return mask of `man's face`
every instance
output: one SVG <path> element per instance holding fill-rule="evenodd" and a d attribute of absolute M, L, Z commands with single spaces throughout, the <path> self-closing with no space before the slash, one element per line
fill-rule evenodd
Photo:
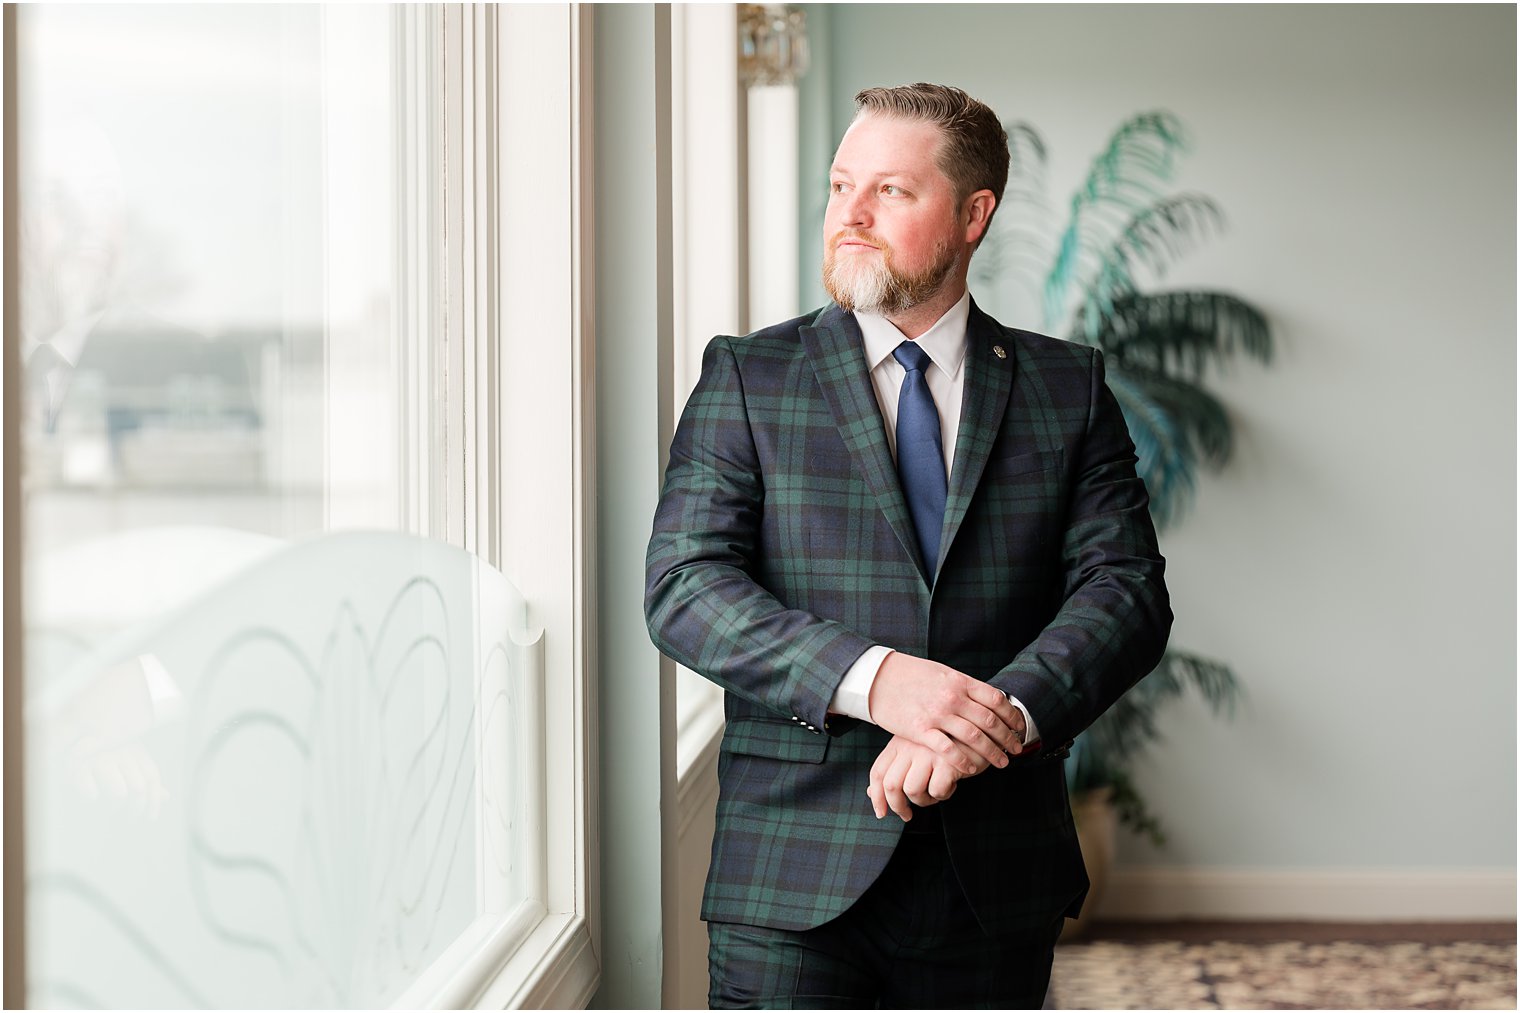
<path fill-rule="evenodd" d="M 970 253 L 968 233 L 954 186 L 935 162 L 941 141 L 939 128 L 931 123 L 867 114 L 857 117 L 840 144 L 830 173 L 830 196 L 824 226 L 825 255 L 822 279 L 831 297 L 844 309 L 893 314 L 913 308 L 937 295 Z"/>

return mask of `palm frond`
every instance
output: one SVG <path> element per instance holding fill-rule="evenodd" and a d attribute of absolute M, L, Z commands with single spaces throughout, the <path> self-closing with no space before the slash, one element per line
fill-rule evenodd
<path fill-rule="evenodd" d="M 1148 838 L 1155 847 L 1163 847 L 1167 842 L 1167 836 L 1159 819 L 1152 814 L 1129 774 L 1122 770 L 1116 772 L 1111 782 L 1112 800 L 1119 822 L 1141 836 Z"/>
<path fill-rule="evenodd" d="M 1047 164 L 1047 150 L 1043 137 L 1035 127 L 1026 121 L 1009 121 L 1003 125 L 1008 137 L 1008 147 L 1010 155 L 1009 183 L 1022 179 L 1035 179 L 1042 182 Z"/>
<path fill-rule="evenodd" d="M 1230 667 L 1218 661 L 1180 650 L 1168 650 L 1155 670 L 1129 690 L 1079 737 L 1073 748 L 1082 775 L 1089 784 L 1112 783 L 1114 772 L 1123 770 L 1135 756 L 1162 738 L 1157 722 L 1164 705 L 1190 691 L 1197 692 L 1215 714 L 1231 718 L 1245 692 Z"/>
<path fill-rule="evenodd" d="M 1136 293 L 1135 268 L 1141 264 L 1159 277 L 1170 263 L 1178 259 L 1213 232 L 1222 229 L 1223 216 L 1216 204 L 1207 197 L 1194 194 L 1180 194 L 1156 201 L 1132 217 L 1106 250 L 1097 255 L 1083 277 L 1080 287 L 1081 294 L 1072 331 L 1088 342 L 1094 341 L 1119 301 Z"/>
<path fill-rule="evenodd" d="M 1045 281 L 1045 325 L 1054 328 L 1063 312 L 1068 292 L 1087 261 L 1106 245 L 1110 227 L 1083 228 L 1099 209 L 1115 207 L 1125 212 L 1125 218 L 1136 215 L 1161 197 L 1160 186 L 1170 180 L 1177 155 L 1187 146 L 1180 120 L 1168 112 L 1154 112 L 1137 115 L 1117 128 L 1103 152 L 1094 159 L 1085 181 L 1072 196 L 1067 225 L 1057 243 L 1057 254 Z"/>
<path fill-rule="evenodd" d="M 1038 299 L 1045 268 L 1053 256 L 1052 240 L 1054 211 L 1048 199 L 1046 183 L 1047 150 L 1043 137 L 1032 125 L 1022 121 L 1012 121 L 1005 124 L 1010 154 L 1009 174 L 1001 203 L 996 212 L 989 242 L 983 244 L 978 258 L 1006 268 L 1005 276 L 1029 298 Z"/>
<path fill-rule="evenodd" d="M 1135 446 L 1138 471 L 1150 495 L 1151 514 L 1159 528 L 1174 522 L 1190 499 L 1200 463 L 1219 468 L 1230 458 L 1234 431 L 1224 405 L 1201 384 L 1204 371 L 1241 353 L 1269 363 L 1274 346 L 1266 319 L 1257 309 L 1229 294 L 1199 291 L 1141 294 L 1137 274 L 1145 270 L 1156 276 L 1222 226 L 1223 214 L 1211 199 L 1197 194 L 1164 194 L 1185 141 L 1180 122 L 1168 113 L 1151 113 L 1129 119 L 1114 134 L 1071 199 L 1066 225 L 1056 238 L 1040 290 L 1047 329 L 1100 347 L 1108 358 L 1108 385 L 1120 405 Z M 1107 785 L 1122 823 L 1160 844 L 1165 840 L 1160 821 L 1150 813 L 1129 772 L 1131 758 L 1162 738 L 1157 716 L 1168 703 L 1188 692 L 1197 692 L 1216 714 L 1231 715 L 1243 692 L 1232 671 L 1222 662 L 1178 650 L 1168 651 L 1153 672 L 1126 693 L 1077 738 L 1066 761 L 1067 784 L 1073 793 Z M 1021 124 L 1008 191 L 1010 208 L 1026 202 L 1026 188 L 1037 188 L 1042 209 L 1046 151 L 1034 129 Z M 1030 241 L 1004 262 L 1020 266 L 1039 246 Z"/>
<path fill-rule="evenodd" d="M 1171 180 L 1177 156 L 1186 148 L 1187 141 L 1181 121 L 1169 112 L 1157 111 L 1139 114 L 1121 124 L 1111 136 L 1104 150 L 1094 159 L 1084 182 L 1073 198 L 1073 209 L 1104 201 L 1112 201 L 1145 203 L 1159 195 L 1158 186 Z"/>
<path fill-rule="evenodd" d="M 1136 470 L 1146 486 L 1150 501 L 1150 509 L 1158 529 L 1165 528 L 1181 511 L 1190 497 L 1194 487 L 1198 463 L 1192 440 L 1187 430 L 1147 388 L 1133 377 L 1117 369 L 1108 372 L 1107 381 L 1124 415 L 1136 452 Z"/>
<path fill-rule="evenodd" d="M 1222 662 L 1180 650 L 1168 650 L 1156 670 L 1165 670 L 1181 683 L 1198 691 L 1214 713 L 1232 719 L 1238 704 L 1245 698 L 1246 692 L 1230 667 Z"/>
<path fill-rule="evenodd" d="M 1176 291 L 1150 294 L 1129 293 L 1115 299 L 1094 341 L 1115 363 L 1160 371 L 1179 371 L 1198 378 L 1209 364 L 1222 365 L 1239 351 L 1265 364 L 1270 363 L 1274 349 L 1269 322 L 1257 308 L 1230 294 L 1206 291 Z"/>
<path fill-rule="evenodd" d="M 1158 200 L 1132 219 L 1116 242 L 1113 254 L 1139 257 L 1153 272 L 1162 272 L 1170 261 L 1179 258 L 1212 231 L 1217 233 L 1223 226 L 1223 214 L 1213 200 L 1201 194 L 1182 193 Z"/>
<path fill-rule="evenodd" d="M 1169 416 L 1194 451 L 1194 458 L 1216 470 L 1226 464 L 1233 450 L 1233 426 L 1222 403 L 1201 385 L 1189 379 L 1146 368 L 1125 365 L 1116 367 L 1132 383 L 1141 389 L 1158 408 Z"/>
<path fill-rule="evenodd" d="M 1032 229 L 1035 221 L 1047 231 L 1052 210 L 1047 194 L 1046 176 L 1047 154 L 1044 139 L 1033 126 L 1020 120 L 1005 124 L 1010 156 L 1009 172 L 1000 205 L 997 209 L 995 221 L 1018 221 L 1022 228 Z"/>

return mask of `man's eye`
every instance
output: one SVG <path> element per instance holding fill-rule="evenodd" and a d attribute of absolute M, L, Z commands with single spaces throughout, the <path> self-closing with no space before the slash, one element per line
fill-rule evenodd
<path fill-rule="evenodd" d="M 894 185 L 883 185 L 882 192 L 890 196 L 896 196 L 903 195 L 904 191 L 900 188 Z"/>
<path fill-rule="evenodd" d="M 834 194 L 839 194 L 844 192 L 845 185 L 844 183 L 835 181 L 830 183 L 830 192 Z"/>

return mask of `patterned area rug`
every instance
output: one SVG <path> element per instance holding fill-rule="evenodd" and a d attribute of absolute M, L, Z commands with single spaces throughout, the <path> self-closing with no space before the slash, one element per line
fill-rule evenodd
<path fill-rule="evenodd" d="M 1400 941 L 1383 939 L 1098 939 L 1062 945 L 1057 950 L 1047 1008 L 1073 1009 L 1516 1009 L 1516 942 L 1502 939 Z"/>

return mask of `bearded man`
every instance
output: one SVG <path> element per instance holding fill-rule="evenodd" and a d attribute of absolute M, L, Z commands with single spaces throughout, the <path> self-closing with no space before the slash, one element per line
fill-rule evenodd
<path fill-rule="evenodd" d="M 967 267 L 1001 200 L 1009 164 L 1006 134 L 992 110 L 953 87 L 922 84 L 864 90 L 831 167 L 823 277 L 833 305 L 741 338 L 715 337 L 675 435 L 647 559 L 646 617 L 657 647 L 726 690 L 717 826 L 702 912 L 709 930 L 713 1008 L 1040 1007 L 1063 917 L 1077 914 L 1088 886 L 1063 785 L 1064 746 L 1159 660 L 1171 623 L 1163 568 L 1128 432 L 1095 349 L 1004 327 L 976 308 L 967 291 Z"/>

